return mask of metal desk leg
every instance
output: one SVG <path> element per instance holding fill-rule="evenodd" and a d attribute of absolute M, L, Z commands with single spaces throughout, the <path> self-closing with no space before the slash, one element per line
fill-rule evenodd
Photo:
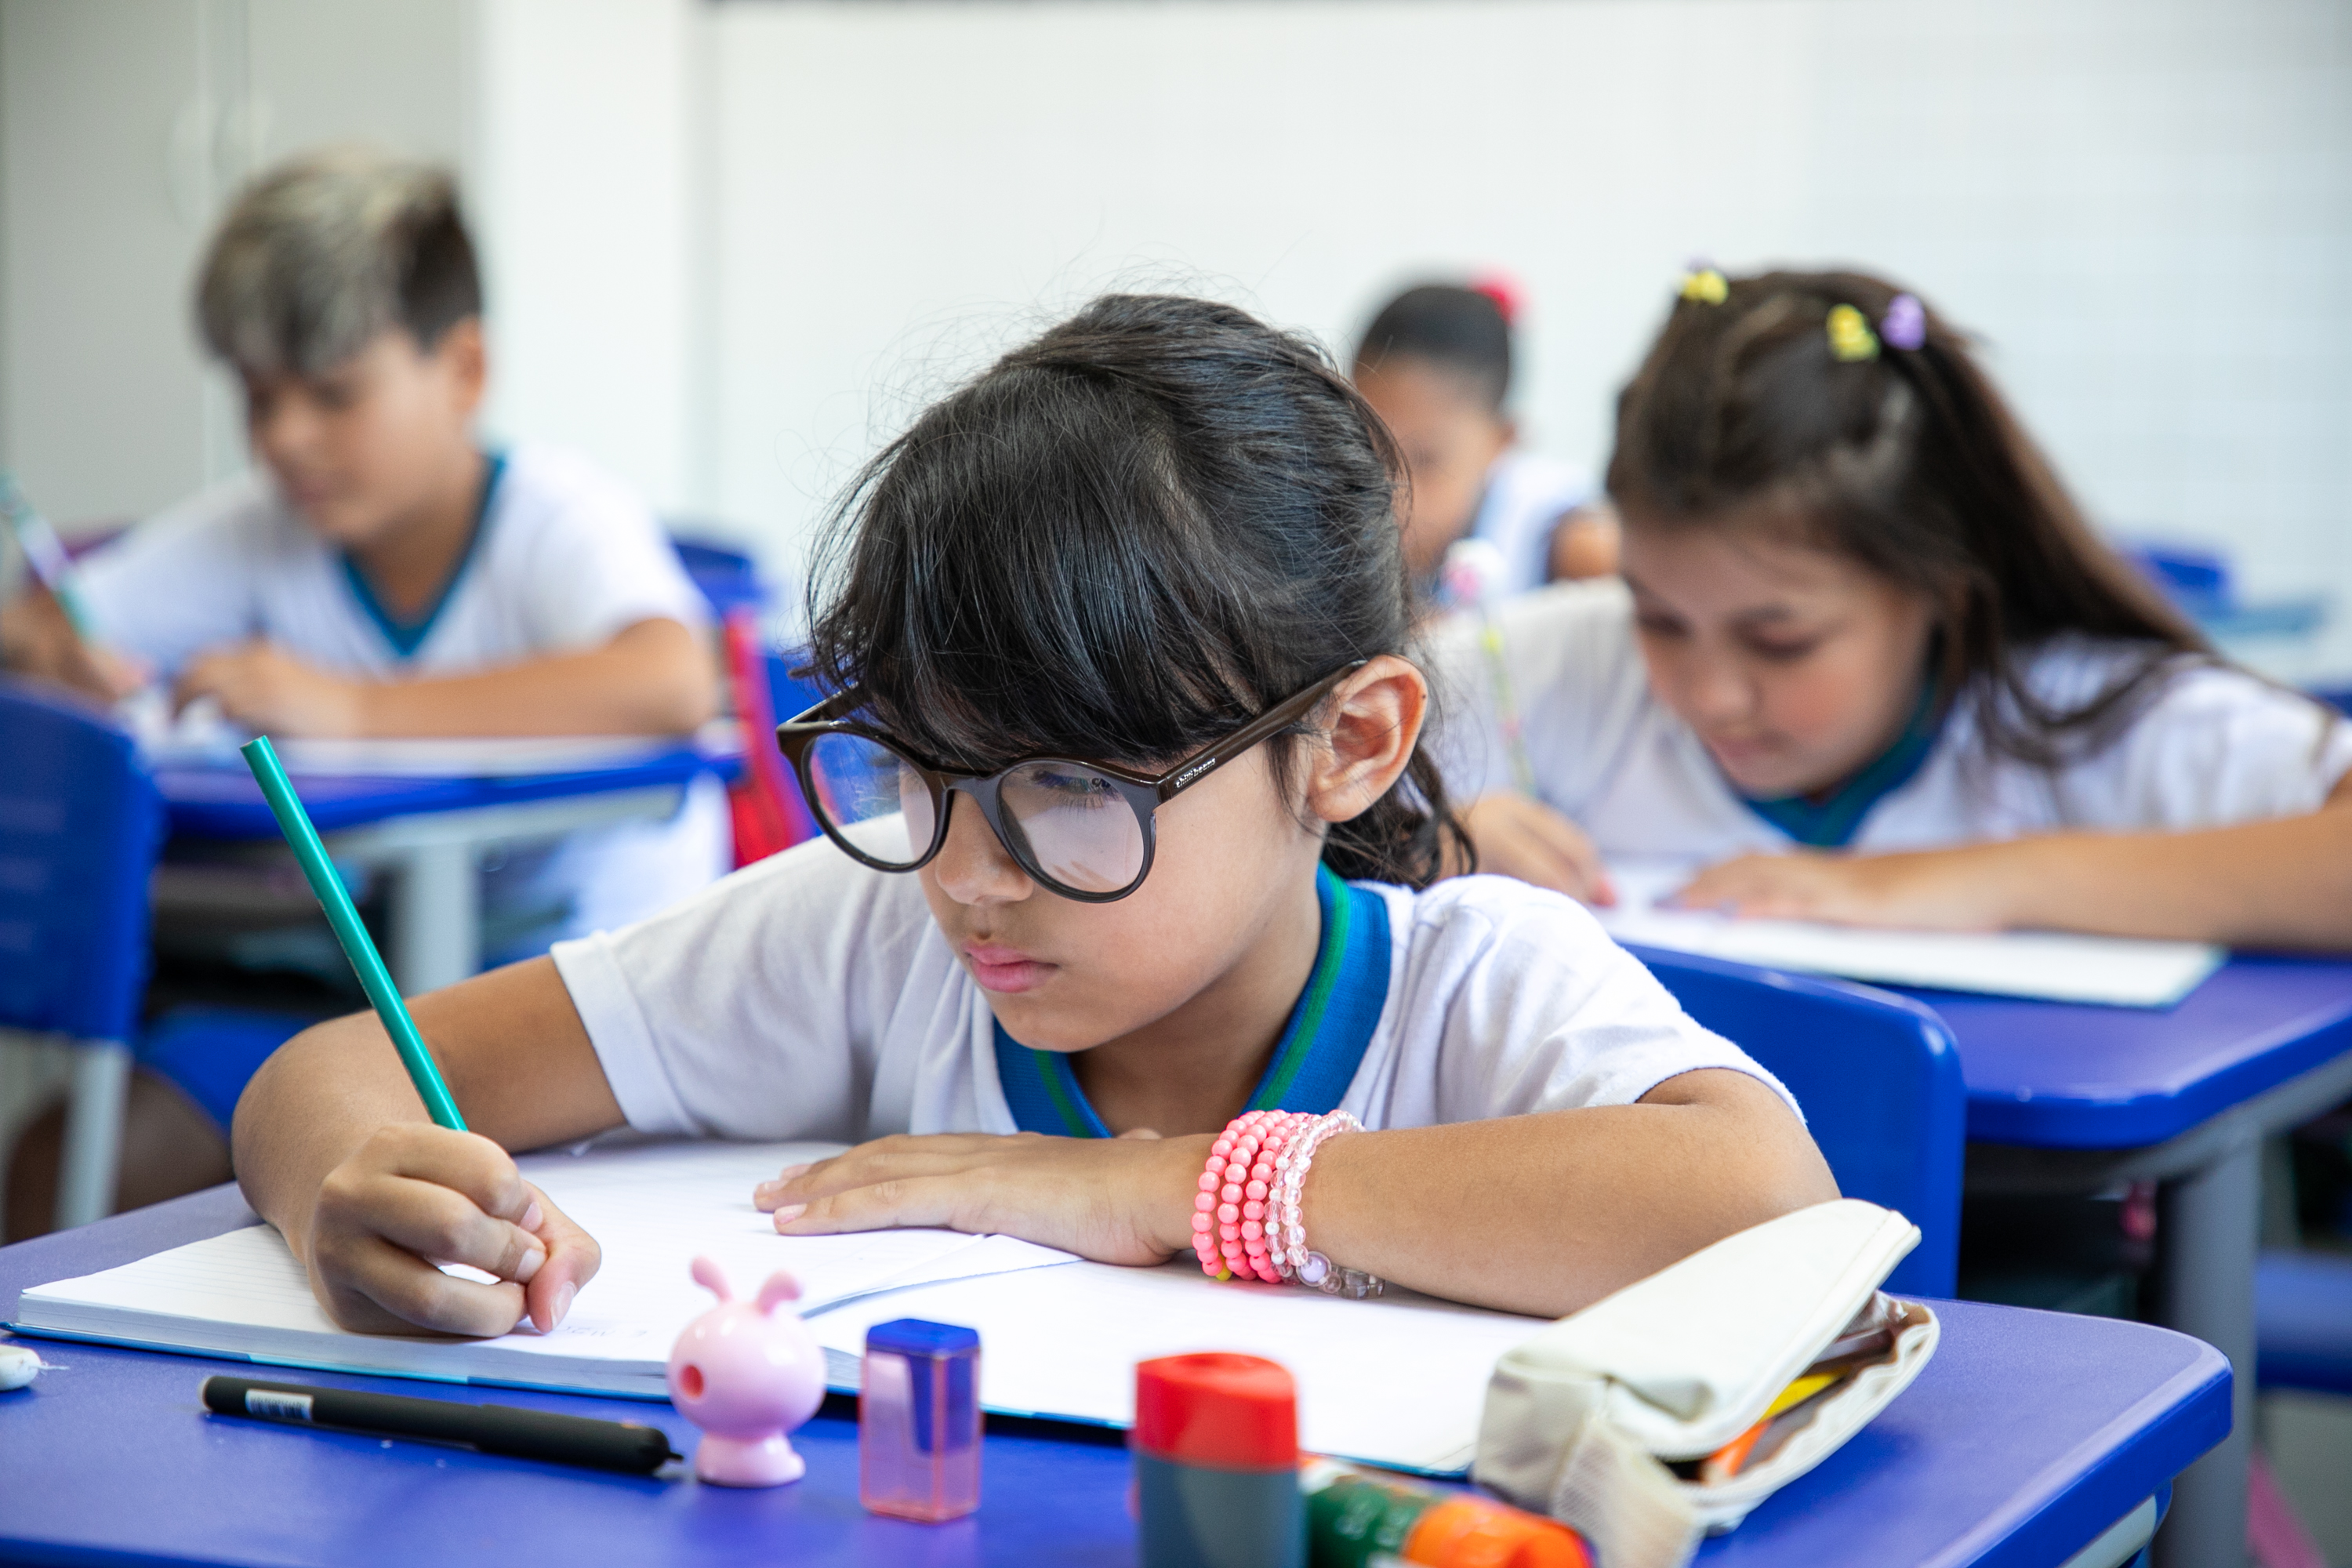
<path fill-rule="evenodd" d="M 55 1212 L 58 1228 L 71 1228 L 106 1217 L 113 1209 L 132 1053 L 121 1042 L 86 1041 L 76 1042 Z"/>
<path fill-rule="evenodd" d="M 2158 1259 L 2159 1318 L 2164 1325 L 2205 1341 L 2227 1355 L 2233 1368 L 2233 1425 L 2230 1437 L 2183 1472 L 2175 1484 L 2174 1505 L 2157 1539 L 2158 1562 L 2165 1568 L 2241 1568 L 2247 1559 L 2247 1492 L 2254 1405 L 2255 1330 L 2253 1286 L 2260 1205 L 2260 1147 L 2251 1137 L 2224 1151 L 2210 1163 L 2163 1184 L 2159 1197 Z"/>
<path fill-rule="evenodd" d="M 393 952 L 388 959 L 395 983 L 405 995 L 416 995 L 471 976 L 481 965 L 480 893 L 473 846 L 459 841 L 414 845 L 399 856 L 388 900 Z"/>

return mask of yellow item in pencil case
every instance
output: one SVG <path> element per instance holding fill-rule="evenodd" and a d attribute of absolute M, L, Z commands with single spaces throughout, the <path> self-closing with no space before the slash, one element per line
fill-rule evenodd
<path fill-rule="evenodd" d="M 1720 306 L 1727 299 L 1728 284 L 1724 273 L 1713 268 L 1706 268 L 1685 273 L 1681 283 L 1680 295 L 1683 300 Z"/>
<path fill-rule="evenodd" d="M 1851 305 L 1839 303 L 1829 311 L 1826 325 L 1829 342 L 1833 355 L 1842 362 L 1857 362 L 1875 358 L 1879 352 L 1879 342 L 1861 312 Z"/>

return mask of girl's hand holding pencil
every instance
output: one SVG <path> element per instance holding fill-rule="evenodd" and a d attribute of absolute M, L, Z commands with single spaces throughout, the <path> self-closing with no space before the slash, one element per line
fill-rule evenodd
<path fill-rule="evenodd" d="M 599 1245 L 525 1179 L 504 1149 L 478 1134 L 412 1122 L 382 1127 L 327 1176 L 320 1190 L 308 1246 L 299 1247 L 318 1297 L 342 1327 L 358 1331 L 410 1332 L 419 1326 L 448 1333 L 484 1336 L 510 1332 L 527 1318 L 542 1331 L 551 1331 L 567 1315 L 576 1292 L 602 1265 Z M 438 1263 L 462 1264 L 496 1277 L 490 1284 L 445 1273 Z"/>

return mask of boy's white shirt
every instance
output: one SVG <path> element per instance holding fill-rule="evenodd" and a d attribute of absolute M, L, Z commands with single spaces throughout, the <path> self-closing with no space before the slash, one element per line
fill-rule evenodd
<path fill-rule="evenodd" d="M 1495 544 L 1506 560 L 1506 574 L 1490 590 L 1498 595 L 1518 595 L 1538 587 L 1549 580 L 1553 532 L 1563 515 L 1591 501 L 1595 489 L 1587 470 L 1561 460 L 1515 448 L 1505 452 L 1492 465 L 1468 535 Z"/>
<path fill-rule="evenodd" d="M 820 838 L 737 872 L 688 903 L 623 931 L 556 945 L 552 955 L 630 1127 L 651 1134 L 855 1142 L 895 1132 L 1016 1131 L 996 1072 L 992 1017 L 984 994 L 950 952 L 913 876 L 869 870 Z M 1582 1106 L 1630 1104 L 1666 1079 L 1704 1067 L 1738 1069 L 1787 1092 L 1736 1046 L 1703 1028 L 1573 900 L 1502 878 L 1449 879 L 1424 892 L 1365 883 L 1387 902 L 1391 978 L 1381 1018 L 1341 1104 L 1372 1129 L 1428 1125 Z"/>
<path fill-rule="evenodd" d="M 459 676 L 538 657 L 592 649 L 635 622 L 669 618 L 698 630 L 710 622 L 707 603 L 686 573 L 647 505 L 586 459 L 556 447 L 523 443 L 509 449 L 478 540 L 415 655 L 402 658 L 352 590 L 341 551 L 295 516 L 257 473 L 227 481 L 161 513 L 84 562 L 84 591 L 103 641 L 151 662 L 167 681 L 198 653 L 260 637 L 330 672 L 378 679 Z M 731 857 L 723 789 L 704 778 L 672 819 L 583 830 L 547 848 L 514 853 L 489 881 L 492 917 L 570 909 L 557 929 L 563 935 L 626 922 L 692 893 L 724 872 Z"/>
<path fill-rule="evenodd" d="M 2207 667 L 2179 670 L 2112 745 L 2051 771 L 1985 753 L 1968 702 L 1957 705 L 1918 773 L 1870 808 L 1849 847 L 1866 853 L 1929 848 L 2061 829 L 2188 831 L 2315 811 L 2352 767 L 2352 726 L 2317 702 L 2231 668 Z M 1617 582 L 1556 585 L 1503 605 L 1496 615 L 1507 672 L 1538 797 L 1580 824 L 1605 857 L 1715 859 L 1747 850 L 1787 850 L 1792 840 L 1742 803 L 1692 730 L 1652 694 L 1634 632 L 1631 595 Z M 1450 790 L 1461 801 L 1512 784 L 1512 770 L 1475 624 L 1459 621 L 1433 639 L 1439 753 Z M 2064 638 L 2035 657 L 2027 679 L 2044 700 L 2069 706 L 2095 696 L 2137 651 L 2081 638 Z"/>
<path fill-rule="evenodd" d="M 381 678 L 469 673 L 531 658 L 595 648 L 632 623 L 667 617 L 698 629 L 709 624 L 709 610 L 645 503 L 585 459 L 557 448 L 524 443 L 509 451 L 478 539 L 425 637 L 410 658 L 402 659 L 351 589 L 341 550 L 292 514 L 258 473 L 226 481 L 158 515 L 84 563 L 84 590 L 104 641 L 152 662 L 167 679 L 197 653 L 261 637 L 324 670 Z"/>

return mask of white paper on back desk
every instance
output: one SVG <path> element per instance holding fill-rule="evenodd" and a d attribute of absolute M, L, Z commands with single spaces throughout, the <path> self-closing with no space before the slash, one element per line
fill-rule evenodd
<path fill-rule="evenodd" d="M 662 1398 L 667 1355 L 678 1331 L 711 1302 L 687 1275 L 693 1256 L 712 1255 L 743 1294 L 778 1267 L 794 1271 L 835 1386 L 854 1389 L 866 1327 L 909 1316 L 970 1325 L 982 1334 L 982 1401 L 991 1410 L 1122 1426 L 1132 1422 L 1132 1365 L 1140 1358 L 1202 1349 L 1263 1353 L 1287 1365 L 1299 1381 L 1303 1443 L 1313 1451 L 1440 1474 L 1467 1468 L 1487 1378 L 1497 1357 L 1546 1325 L 1540 1321 L 1459 1308 L 1409 1295 L 1356 1303 L 1286 1288 L 1214 1284 L 1191 1264 L 1133 1269 L 1090 1263 L 1013 1238 L 914 1228 L 831 1237 L 781 1237 L 750 1202 L 751 1187 L 787 1163 L 835 1152 L 835 1146 L 687 1143 L 529 1156 L 524 1172 L 601 1243 L 604 1265 L 558 1331 L 477 1341 L 344 1333 L 317 1307 L 302 1271 L 273 1228 L 254 1226 L 100 1273 L 26 1289 L 14 1326 L 160 1349 L 243 1357 L 276 1364 Z"/>
<path fill-rule="evenodd" d="M 1704 954 L 1766 968 L 1826 974 L 1863 981 L 2057 1001 L 2153 1008 L 2172 1007 L 2226 961 L 2226 951 L 2210 944 L 2053 932 L 1960 933 L 1865 929 L 1788 921 L 1734 920 L 1717 913 L 1657 908 L 1656 902 L 1686 884 L 1698 867 L 1667 862 L 1634 861 L 1610 864 L 1620 905 L 1593 912 L 1619 941 Z"/>

